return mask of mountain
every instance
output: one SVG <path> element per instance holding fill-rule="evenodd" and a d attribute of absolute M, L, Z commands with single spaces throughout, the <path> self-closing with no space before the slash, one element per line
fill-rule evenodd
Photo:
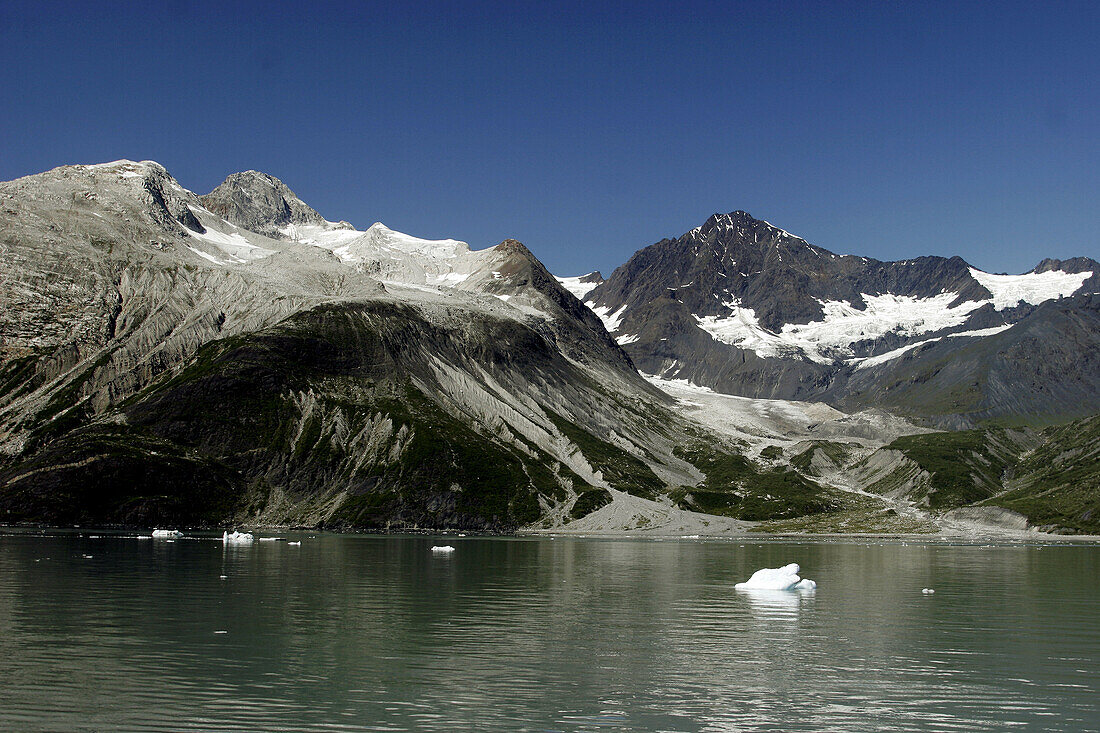
<path fill-rule="evenodd" d="M 830 506 L 832 491 L 782 467 L 745 456 L 737 439 L 681 414 L 675 400 L 644 379 L 593 313 L 559 284 L 525 246 L 512 239 L 479 251 L 457 240 L 424 240 L 375 224 L 364 231 L 326 220 L 274 177 L 254 172 L 235 174 L 205 197 L 184 189 L 159 163 L 122 161 L 94 166 L 67 166 L 0 185 L 0 518 L 12 522 L 202 525 L 235 522 L 386 529 L 444 527 L 501 532 L 523 526 L 556 526 L 626 500 L 648 512 L 671 512 L 671 492 L 688 490 L 707 479 L 695 447 L 707 445 L 707 460 L 737 461 L 739 481 L 709 490 L 725 494 L 728 516 L 787 516 Z M 759 474 L 774 481 L 777 493 L 760 505 L 755 488 L 737 488 Z M 797 506 L 783 502 L 784 490 L 803 498 Z"/>
<path fill-rule="evenodd" d="M 690 534 L 738 532 L 757 525 L 783 531 L 930 531 L 961 512 L 1069 531 L 1093 530 L 1091 421 L 1043 430 L 1038 423 L 1089 409 L 1096 392 L 1096 263 L 1090 260 L 1046 261 L 1024 276 L 993 276 L 939 257 L 893 264 L 832 255 L 744 214 L 713 218 L 701 229 L 642 251 L 606 280 L 598 273 L 559 280 L 517 239 L 476 251 L 462 241 L 419 239 L 376 223 L 364 230 L 327 220 L 275 177 L 252 171 L 235 174 L 204 197 L 185 189 L 157 162 L 121 162 L 62 168 L 0 184 L 0 521 L 14 523 L 221 526 L 255 524 L 384 530 L 452 529 L 502 533 L 522 528 L 582 532 L 626 529 Z M 944 425 L 1001 421 L 971 433 L 938 433 L 902 415 Z M 699 386 L 709 381 L 720 389 L 817 400 L 750 399 Z"/>
<path fill-rule="evenodd" d="M 848 410 L 877 406 L 947 427 L 971 426 L 995 419 L 1050 423 L 1100 412 L 1100 364 L 1097 360 L 1100 263 L 1090 259 L 1046 260 L 1023 275 L 990 274 L 975 269 L 960 258 L 925 257 L 895 262 L 834 254 L 742 211 L 712 216 L 699 228 L 641 249 L 607 279 L 580 294 L 643 372 L 688 381 L 731 394 L 765 398 L 821 400 Z"/>

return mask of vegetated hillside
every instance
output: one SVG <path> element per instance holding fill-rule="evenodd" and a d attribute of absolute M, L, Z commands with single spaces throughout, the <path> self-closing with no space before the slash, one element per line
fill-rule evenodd
<path fill-rule="evenodd" d="M 643 372 L 749 397 L 821 400 L 849 409 L 880 406 L 948 428 L 973 427 L 995 419 L 1046 424 L 1100 412 L 1100 362 L 1097 357 L 1100 264 L 1090 259 L 1044 260 L 1030 272 L 1014 276 L 983 273 L 959 258 L 920 257 L 895 263 L 832 253 L 741 211 L 713 215 L 700 228 L 642 249 L 608 278 L 568 278 L 562 280 L 589 304 Z"/>
<path fill-rule="evenodd" d="M 857 464 L 854 472 L 870 491 L 896 498 L 912 500 L 934 512 L 941 513 L 966 507 L 998 507 L 1022 514 L 1029 525 L 1046 531 L 1100 533 L 1100 415 L 1041 430 L 997 427 L 957 432 L 919 434 L 901 437 Z"/>

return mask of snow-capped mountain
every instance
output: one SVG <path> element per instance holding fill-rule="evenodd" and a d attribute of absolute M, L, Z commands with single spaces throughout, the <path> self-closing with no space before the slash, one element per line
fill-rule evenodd
<path fill-rule="evenodd" d="M 1072 416 L 1100 409 L 1100 375 L 1094 370 L 1084 375 L 1084 387 L 1034 399 L 1016 389 L 1004 395 L 983 387 L 961 404 L 908 396 L 906 380 L 926 381 L 936 376 L 919 374 L 916 361 L 964 361 L 974 349 L 983 349 L 983 360 L 963 368 L 954 362 L 955 377 L 987 383 L 1031 374 L 1028 360 L 997 358 L 1034 324 L 1065 320 L 1056 314 L 1072 310 L 1084 322 L 1053 327 L 1036 355 L 1067 347 L 1087 361 L 1085 350 L 1097 344 L 1095 293 L 1100 292 L 1100 265 L 1091 259 L 1045 260 L 1032 271 L 1019 275 L 989 274 L 970 266 L 960 258 L 924 257 L 892 263 L 832 253 L 741 211 L 710 217 L 702 226 L 639 251 L 607 280 L 585 290 L 571 279 L 561 281 L 591 307 L 643 372 L 748 396 L 829 400 L 839 405 L 879 404 L 913 414 L 963 422 L 1035 412 Z M 1051 386 L 1058 392 L 1064 379 L 1079 380 L 1073 358 L 1060 353 Z"/>
<path fill-rule="evenodd" d="M 700 472 L 672 452 L 678 439 L 670 399 L 643 379 L 593 314 L 562 288 L 525 247 L 514 239 L 476 252 L 462 242 L 420 240 L 377 224 L 363 231 L 324 219 L 275 178 L 257 173 L 236 174 L 204 198 L 184 189 L 158 163 L 121 161 L 97 166 L 67 166 L 0 185 L 0 503 L 8 517 L 61 521 L 220 521 L 230 517 L 337 526 L 446 526 L 499 529 L 574 513 L 577 499 L 590 511 L 618 490 L 653 496 L 665 486 L 696 483 Z"/>
<path fill-rule="evenodd" d="M 988 276 L 953 258 L 887 263 L 833 255 L 745 215 L 714 218 L 697 231 L 643 250 L 605 282 L 599 272 L 559 281 L 516 239 L 478 250 L 456 239 L 421 239 L 375 224 L 363 230 L 324 218 L 275 177 L 253 171 L 233 175 L 206 196 L 195 195 L 155 162 L 119 162 L 66 167 L 0 184 L 0 520 L 10 522 L 149 525 L 247 523 L 383 529 L 446 528 L 503 531 L 524 527 L 640 530 L 678 528 L 689 533 L 736 531 L 745 520 L 810 521 L 895 531 L 912 526 L 910 512 L 884 513 L 863 488 L 945 509 L 998 499 L 994 463 L 1021 472 L 1010 505 L 1047 526 L 1093 529 L 1092 506 L 1066 481 L 1024 458 L 1038 446 L 1064 464 L 1092 456 L 1075 442 L 1095 433 L 1095 421 L 1041 435 L 1030 429 L 960 441 L 871 406 L 965 422 L 1008 413 L 1026 421 L 1095 408 L 1098 331 L 1095 261 L 1046 261 L 1026 276 Z M 939 468 L 958 442 L 960 473 L 985 465 L 981 491 L 960 495 Z M 809 397 L 833 403 L 749 399 L 715 392 L 699 384 L 756 395 Z"/>

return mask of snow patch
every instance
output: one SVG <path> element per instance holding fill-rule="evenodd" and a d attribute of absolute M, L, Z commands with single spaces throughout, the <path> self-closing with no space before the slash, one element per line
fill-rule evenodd
<path fill-rule="evenodd" d="M 1027 273 L 1020 275 L 996 275 L 983 272 L 974 268 L 970 268 L 970 275 L 992 294 L 994 306 L 997 311 L 1014 307 L 1023 302 L 1033 305 L 1038 305 L 1046 301 L 1071 295 L 1081 288 L 1086 280 L 1093 276 L 1093 272 L 1069 273 L 1055 270 L 1038 273 Z"/>
<path fill-rule="evenodd" d="M 778 333 L 761 327 L 753 309 L 742 306 L 736 298 L 722 304 L 733 312 L 728 316 L 695 316 L 697 323 L 716 340 L 754 352 L 762 358 L 802 356 L 817 363 L 830 364 L 851 354 L 851 345 L 857 341 L 880 338 L 891 333 L 910 336 L 956 327 L 965 322 L 971 312 L 982 306 L 982 302 L 968 301 L 953 307 L 948 307 L 959 297 L 954 293 L 942 293 L 928 299 L 888 294 L 878 295 L 860 294 L 867 307 L 863 310 L 856 309 L 849 301 L 819 301 L 823 311 L 823 319 L 806 324 L 786 324 Z"/>
<path fill-rule="evenodd" d="M 595 282 L 582 282 L 582 278 L 587 277 L 592 273 L 588 275 L 573 277 L 556 277 L 557 281 L 567 290 L 580 300 L 584 302 L 586 296 L 601 283 Z"/>
<path fill-rule="evenodd" d="M 908 352 L 924 345 L 940 341 L 944 337 L 938 337 L 909 344 L 881 354 L 860 359 L 849 360 L 849 364 L 855 364 L 857 370 L 879 365 L 897 358 Z M 947 334 L 945 338 L 974 337 L 985 337 L 1000 333 L 1012 327 L 1012 323 L 983 329 L 978 329 Z"/>
<path fill-rule="evenodd" d="M 609 333 L 615 333 L 619 328 L 621 324 L 622 318 L 627 307 L 625 304 L 612 314 L 610 307 L 604 306 L 598 306 L 591 309 L 601 320 L 604 324 L 606 329 Z"/>

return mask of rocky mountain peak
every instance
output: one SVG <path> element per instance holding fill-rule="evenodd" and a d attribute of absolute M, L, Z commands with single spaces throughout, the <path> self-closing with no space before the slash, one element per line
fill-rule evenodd
<path fill-rule="evenodd" d="M 1095 274 L 1100 274 L 1100 262 L 1088 257 L 1076 257 L 1064 260 L 1049 258 L 1044 259 L 1030 272 L 1037 273 L 1055 271 L 1059 271 L 1069 273 L 1079 273 L 1091 271 Z"/>
<path fill-rule="evenodd" d="M 325 225 L 325 219 L 316 211 L 305 203 L 277 177 L 254 170 L 231 174 L 225 181 L 207 195 L 200 197 L 204 206 L 212 212 L 236 225 L 249 230 L 269 235 L 278 234 L 277 230 L 290 224 Z"/>

